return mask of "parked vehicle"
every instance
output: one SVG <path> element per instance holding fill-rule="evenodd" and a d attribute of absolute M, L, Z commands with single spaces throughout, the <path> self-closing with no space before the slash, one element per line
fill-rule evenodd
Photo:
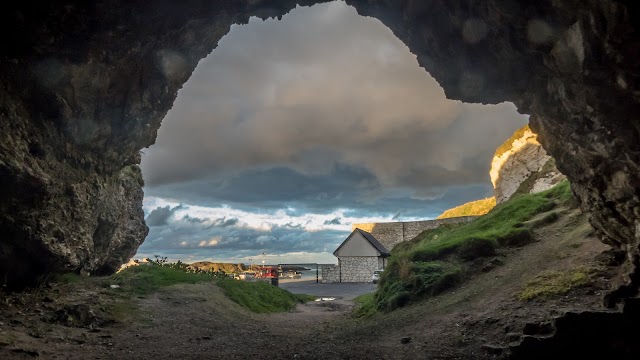
<path fill-rule="evenodd" d="M 372 283 L 376 284 L 378 282 L 383 271 L 384 270 L 375 270 L 372 276 Z"/>

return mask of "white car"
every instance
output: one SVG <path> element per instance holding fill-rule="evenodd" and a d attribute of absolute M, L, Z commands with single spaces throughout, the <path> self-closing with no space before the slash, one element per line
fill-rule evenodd
<path fill-rule="evenodd" d="M 373 273 L 372 277 L 372 281 L 375 285 L 379 280 L 380 278 L 381 273 L 382 275 L 383 270 L 375 270 Z"/>

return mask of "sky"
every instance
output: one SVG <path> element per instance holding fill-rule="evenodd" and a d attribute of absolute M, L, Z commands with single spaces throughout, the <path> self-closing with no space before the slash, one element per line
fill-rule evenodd
<path fill-rule="evenodd" d="M 273 263 L 338 262 L 331 252 L 348 236 L 352 223 L 423 220 L 433 218 L 452 206 L 493 195 L 488 173 L 494 150 L 518 128 L 527 123 L 529 117 L 517 113 L 513 103 L 491 105 L 467 104 L 447 99 L 438 83 L 419 65 L 407 47 L 376 19 L 363 17 L 341 1 L 309 7 L 298 7 L 280 19 L 251 19 L 247 25 L 234 25 L 210 55 L 201 61 L 182 89 L 159 129 L 156 144 L 143 151 L 142 168 L 145 181 L 144 210 L 150 233 L 135 257 L 167 256 L 170 260 Z"/>

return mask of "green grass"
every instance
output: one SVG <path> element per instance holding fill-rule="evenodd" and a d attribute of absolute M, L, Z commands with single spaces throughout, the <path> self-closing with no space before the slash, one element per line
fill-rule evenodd
<path fill-rule="evenodd" d="M 555 295 L 562 295 L 567 293 L 572 289 L 577 287 L 586 285 L 590 283 L 592 270 L 583 267 L 565 272 L 551 271 L 544 272 L 537 276 L 526 284 L 525 288 L 517 295 L 520 300 L 526 301 L 538 298 L 543 298 Z"/>
<path fill-rule="evenodd" d="M 112 276 L 108 280 L 109 284 L 120 285 L 119 292 L 126 292 L 141 295 L 152 293 L 163 287 L 179 284 L 192 284 L 216 280 L 218 278 L 212 274 L 187 272 L 181 269 L 164 266 L 149 264 L 130 267 Z"/>
<path fill-rule="evenodd" d="M 230 279 L 220 279 L 217 284 L 224 292 L 227 297 L 238 304 L 256 313 L 263 313 L 284 312 L 295 308 L 296 304 L 314 300 L 316 297 L 307 295 L 295 294 L 275 286 L 262 282 L 247 282 Z"/>
<path fill-rule="evenodd" d="M 376 313 L 376 307 L 375 296 L 372 292 L 355 297 L 354 302 L 358 305 L 353 314 L 357 317 L 370 317 Z"/>
<path fill-rule="evenodd" d="M 422 298 L 436 295 L 458 284 L 463 278 L 463 268 L 456 263 L 440 261 L 423 262 L 419 261 L 410 261 L 406 258 L 402 258 L 396 261 L 391 261 L 383 273 L 378 290 L 374 295 L 375 309 L 383 311 L 390 311 Z"/>
<path fill-rule="evenodd" d="M 487 214 L 470 223 L 441 226 L 435 229 L 425 231 L 412 240 L 398 245 L 393 249 L 391 258 L 380 280 L 380 285 L 372 300 L 373 304 L 367 303 L 360 311 L 364 314 L 368 314 L 372 305 L 376 310 L 389 311 L 426 297 L 432 296 L 455 286 L 465 279 L 468 263 L 478 258 L 493 256 L 498 248 L 523 246 L 534 240 L 533 229 L 558 220 L 557 212 L 547 213 L 560 204 L 567 204 L 572 201 L 573 196 L 568 182 L 564 181 L 550 190 L 536 194 L 528 194 L 518 195 L 494 208 Z"/>
<path fill-rule="evenodd" d="M 64 284 L 72 284 L 77 283 L 83 281 L 83 277 L 81 275 L 74 273 L 65 273 L 57 276 L 56 277 L 54 281 L 57 283 Z"/>

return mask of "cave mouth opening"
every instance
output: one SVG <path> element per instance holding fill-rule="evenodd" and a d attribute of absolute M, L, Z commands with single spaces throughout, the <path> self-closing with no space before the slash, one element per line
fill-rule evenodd
<path fill-rule="evenodd" d="M 448 100 L 441 86 L 422 68 L 407 46 L 377 19 L 360 16 L 352 6 L 336 1 L 307 7 L 296 7 L 280 19 L 250 18 L 247 25 L 234 25 L 210 55 L 201 60 L 162 122 L 155 145 L 143 152 L 142 168 L 146 184 L 145 210 L 150 233 L 136 255 L 143 258 L 159 254 L 177 260 L 185 255 L 190 259 L 241 262 L 264 252 L 284 262 L 333 262 L 332 251 L 350 231 L 350 222 L 395 221 L 434 218 L 448 208 L 492 195 L 489 172 L 495 149 L 528 121 L 528 116 L 519 114 L 512 103 L 487 105 Z M 183 64 L 179 54 L 165 49 L 160 55 L 163 73 L 169 78 Z M 463 29 L 462 36 L 476 43 L 487 31 L 475 22 Z M 488 86 L 477 75 L 461 86 L 470 88 Z M 309 241 L 308 231 L 321 241 Z"/>

